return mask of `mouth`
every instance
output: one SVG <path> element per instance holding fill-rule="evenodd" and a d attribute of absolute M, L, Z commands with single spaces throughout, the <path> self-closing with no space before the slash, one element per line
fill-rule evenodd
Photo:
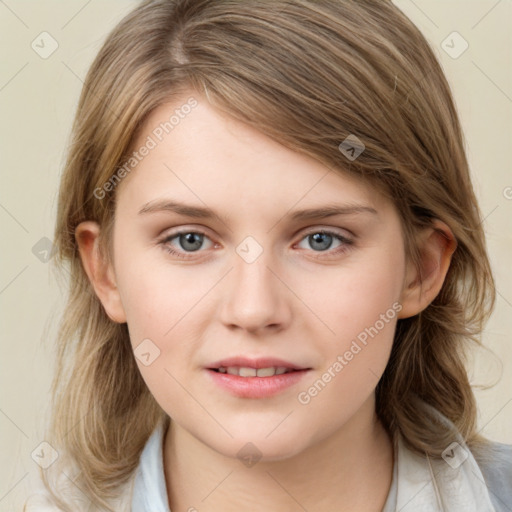
<path fill-rule="evenodd" d="M 215 384 L 224 391 L 241 398 L 267 398 L 278 394 L 286 389 L 296 386 L 312 368 L 304 367 L 276 358 L 267 358 L 251 359 L 244 357 L 235 357 L 216 362 L 205 368 Z"/>
<path fill-rule="evenodd" d="M 208 365 L 207 369 L 218 373 L 243 377 L 272 377 L 276 375 L 281 375 L 298 371 L 310 370 L 311 368 L 302 366 L 285 360 L 273 357 L 258 357 L 254 358 L 243 356 L 235 356 L 219 360 Z"/>
<path fill-rule="evenodd" d="M 226 366 L 222 366 L 217 368 L 207 368 L 210 370 L 218 373 L 231 375 L 248 378 L 253 377 L 272 377 L 275 375 L 281 375 L 294 372 L 307 370 L 298 370 L 282 366 L 274 367 L 255 368 L 251 367 Z"/>

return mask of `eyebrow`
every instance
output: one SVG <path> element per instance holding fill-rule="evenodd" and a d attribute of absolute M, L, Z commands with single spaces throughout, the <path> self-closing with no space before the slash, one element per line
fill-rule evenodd
<path fill-rule="evenodd" d="M 158 212 L 173 212 L 188 217 L 202 219 L 215 219 L 225 224 L 226 220 L 216 213 L 211 208 L 190 205 L 173 200 L 162 199 L 146 203 L 139 211 L 139 215 Z M 283 217 L 295 221 L 299 221 L 326 218 L 338 215 L 349 215 L 363 213 L 370 213 L 378 216 L 378 212 L 372 207 L 359 204 L 349 204 L 343 205 L 333 204 L 329 204 L 321 207 L 298 210 L 287 214 Z"/>

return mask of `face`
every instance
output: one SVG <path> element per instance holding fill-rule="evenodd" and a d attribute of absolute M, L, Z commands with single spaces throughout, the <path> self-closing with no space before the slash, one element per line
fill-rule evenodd
<path fill-rule="evenodd" d="M 399 217 L 392 203 L 351 176 L 331 170 L 315 160 L 292 151 L 248 127 L 215 111 L 205 100 L 196 96 L 198 105 L 159 141 L 151 132 L 175 112 L 176 103 L 161 106 L 150 116 L 135 145 L 140 148 L 150 136 L 158 142 L 117 188 L 118 200 L 113 236 L 113 272 L 141 374 L 158 403 L 178 426 L 218 452 L 234 457 L 247 442 L 252 442 L 268 460 L 292 456 L 341 430 L 373 396 L 376 385 L 385 368 L 390 352 L 404 284 L 405 258 Z"/>

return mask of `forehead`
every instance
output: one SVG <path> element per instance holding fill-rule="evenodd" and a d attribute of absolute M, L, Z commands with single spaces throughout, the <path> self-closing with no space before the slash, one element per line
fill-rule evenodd
<path fill-rule="evenodd" d="M 377 209 L 386 207 L 386 200 L 376 190 L 353 175 L 330 168 L 313 158 L 287 148 L 253 128 L 230 117 L 213 108 L 204 97 L 195 96 L 197 103 L 193 109 L 179 110 L 189 96 L 162 105 L 153 111 L 140 131 L 134 146 L 135 151 L 145 146 L 151 146 L 132 172 L 122 181 L 117 191 L 120 196 L 119 202 L 133 202 L 141 206 L 157 198 L 162 198 L 167 194 L 196 204 L 205 203 L 209 206 L 219 205 L 247 209 L 252 205 L 258 205 L 261 210 L 288 210 L 295 204 L 303 208 L 321 203 L 364 203 Z"/>

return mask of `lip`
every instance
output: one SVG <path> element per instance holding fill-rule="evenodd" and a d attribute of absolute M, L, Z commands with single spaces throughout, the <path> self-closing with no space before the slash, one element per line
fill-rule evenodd
<path fill-rule="evenodd" d="M 312 368 L 303 367 L 281 359 L 268 357 L 253 359 L 241 356 L 220 360 L 209 365 L 205 369 L 211 380 L 222 389 L 240 398 L 254 398 L 254 399 L 271 397 L 298 383 Z M 230 367 L 228 366 L 248 367 L 257 369 L 271 367 L 284 367 L 295 371 L 288 373 L 266 377 L 242 377 L 225 373 L 220 373 L 214 370 L 220 367 Z"/>

